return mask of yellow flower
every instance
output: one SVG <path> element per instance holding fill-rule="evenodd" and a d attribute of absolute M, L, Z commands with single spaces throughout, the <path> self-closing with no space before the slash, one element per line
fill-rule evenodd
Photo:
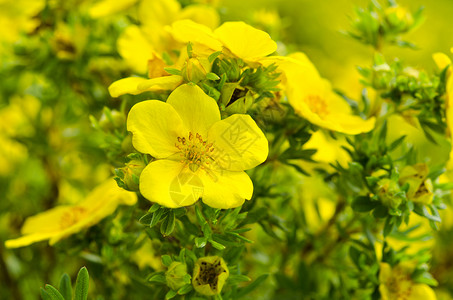
<path fill-rule="evenodd" d="M 136 194 L 119 188 L 113 179 L 109 179 L 94 189 L 82 202 L 77 205 L 57 206 L 47 211 L 28 218 L 25 222 L 21 230 L 23 236 L 16 239 L 6 241 L 4 245 L 8 248 L 16 248 L 26 246 L 39 241 L 48 240 L 51 246 L 61 240 L 86 228 L 93 226 L 107 216 L 112 214 L 119 204 L 131 205 L 135 204 L 137 200 Z"/>
<path fill-rule="evenodd" d="M 289 57 L 275 56 L 264 58 L 259 61 L 265 65 L 269 65 L 275 63 L 278 67 L 278 71 L 281 72 L 280 80 L 289 102 L 298 114 L 313 124 L 331 130 L 348 134 L 357 134 L 370 131 L 374 128 L 375 118 L 364 120 L 358 116 L 352 115 L 350 107 L 347 102 L 334 92 L 329 82 L 321 77 L 314 66 L 303 53 L 295 53 Z"/>
<path fill-rule="evenodd" d="M 410 276 L 414 269 L 408 262 L 403 262 L 392 268 L 388 263 L 381 263 L 380 268 L 379 279 L 380 283 L 379 288 L 382 300 L 417 300 L 421 299 L 428 300 L 435 300 L 436 296 L 433 290 L 427 285 L 413 282 Z"/>
<path fill-rule="evenodd" d="M 194 52 L 200 54 L 204 55 L 218 51 L 222 51 L 227 57 L 236 57 L 241 59 L 248 63 L 254 63 L 258 60 L 276 51 L 277 45 L 266 32 L 255 28 L 243 22 L 226 22 L 213 31 L 209 28 L 201 24 L 197 24 L 189 20 L 183 20 L 175 22 L 172 26 L 171 31 L 174 38 L 179 41 L 185 43 L 190 42 L 194 44 Z"/>
<path fill-rule="evenodd" d="M 92 18 L 99 18 L 109 16 L 127 9 L 135 4 L 139 0 L 103 0 L 97 2 L 90 8 L 89 13 Z"/>
<path fill-rule="evenodd" d="M 215 208 L 229 208 L 239 206 L 252 197 L 253 185 L 249 177 L 243 170 L 251 169 L 263 162 L 268 156 L 268 142 L 264 135 L 250 116 L 237 114 L 220 121 L 219 109 L 215 100 L 209 97 L 197 85 L 182 85 L 171 93 L 166 103 L 156 100 L 150 100 L 138 103 L 130 111 L 127 122 L 127 129 L 133 133 L 133 145 L 138 151 L 149 154 L 158 159 L 147 165 L 141 174 L 139 187 L 143 196 L 149 200 L 171 208 L 191 205 L 201 197 L 203 202 Z"/>
<path fill-rule="evenodd" d="M 161 55 L 165 52 L 171 56 L 173 50 L 179 50 L 181 45 L 174 41 L 165 28 L 178 20 L 192 20 L 197 23 L 203 24 L 209 28 L 214 28 L 218 26 L 219 22 L 219 18 L 218 14 L 214 8 L 204 5 L 193 4 L 182 8 L 179 2 L 175 0 L 142 0 L 139 5 L 138 9 L 141 26 L 131 25 L 126 28 L 124 32 L 119 38 L 117 42 L 118 46 L 118 51 L 134 71 L 142 74 L 147 71 L 148 61 L 156 57 L 162 59 Z"/>

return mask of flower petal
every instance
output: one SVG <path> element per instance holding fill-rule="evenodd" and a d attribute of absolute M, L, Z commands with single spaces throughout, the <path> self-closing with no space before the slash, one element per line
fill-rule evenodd
<path fill-rule="evenodd" d="M 155 50 L 153 48 L 150 42 L 146 37 L 143 32 L 138 26 L 134 25 L 129 25 L 120 36 L 117 41 L 117 45 L 118 51 L 128 64 L 134 71 L 138 73 L 143 74 L 147 71 L 148 60 L 154 57 Z"/>
<path fill-rule="evenodd" d="M 167 99 L 167 103 L 171 105 L 178 113 L 187 129 L 194 134 L 199 133 L 204 138 L 206 139 L 209 128 L 215 123 L 220 120 L 220 112 L 215 100 L 204 93 L 202 89 L 196 85 L 191 85 L 185 84 L 174 90 Z"/>
<path fill-rule="evenodd" d="M 120 12 L 134 5 L 138 0 L 104 0 L 96 3 L 90 8 L 89 13 L 92 18 L 99 18 L 115 14 L 115 13 Z"/>
<path fill-rule="evenodd" d="M 255 61 L 276 51 L 277 45 L 266 32 L 257 29 L 243 22 L 226 22 L 213 32 L 223 44 L 227 48 L 236 56 L 244 60 Z"/>
<path fill-rule="evenodd" d="M 168 76 L 159 77 L 151 79 L 150 79 L 140 82 L 137 87 L 140 93 L 148 91 L 161 91 L 172 90 L 182 84 L 183 80 L 182 76 L 176 75 L 172 75 Z"/>
<path fill-rule="evenodd" d="M 203 172 L 199 174 L 203 184 L 204 189 L 202 197 L 202 201 L 206 204 L 214 208 L 227 209 L 237 207 L 243 204 L 245 200 L 250 200 L 253 193 L 253 184 L 249 176 L 244 172 L 235 172 L 223 170 L 207 173 Z"/>
<path fill-rule="evenodd" d="M 215 36 L 210 28 L 204 25 L 196 23 L 191 20 L 181 20 L 174 22 L 169 30 L 173 37 L 179 42 L 186 43 L 190 42 L 194 44 L 194 50 L 197 54 L 201 51 L 196 49 L 198 48 L 200 49 L 205 48 L 204 53 L 209 55 L 213 52 L 222 50 L 222 44 Z"/>
<path fill-rule="evenodd" d="M 409 299 L 414 299 L 412 300 L 418 299 L 433 300 L 437 299 L 435 293 L 431 287 L 430 287 L 426 284 L 413 284 L 412 287 Z"/>
<path fill-rule="evenodd" d="M 138 103 L 131 108 L 127 120 L 127 130 L 133 133 L 132 142 L 134 146 L 139 152 L 148 153 L 157 158 L 165 158 L 179 151 L 175 145 L 178 137 L 188 135 L 187 131 L 184 127 L 181 119 L 178 114 L 172 106 L 157 100 L 149 100 Z"/>
<path fill-rule="evenodd" d="M 8 248 L 17 248 L 27 246 L 36 242 L 47 240 L 56 235 L 56 232 L 45 232 L 41 233 L 34 233 L 23 236 L 16 239 L 13 239 L 5 241 L 5 247 Z"/>
<path fill-rule="evenodd" d="M 129 78 L 124 78 L 116 81 L 111 84 L 108 89 L 111 96 L 115 98 L 125 94 L 129 94 L 136 95 L 142 92 L 142 91 L 137 88 L 138 84 L 147 81 L 147 79 L 139 77 L 127 77 Z"/>
<path fill-rule="evenodd" d="M 179 162 L 168 160 L 157 160 L 149 164 L 142 172 L 140 178 L 140 191 L 145 198 L 151 201 L 170 208 L 176 208 L 191 205 L 197 201 L 203 192 L 203 183 L 197 175 L 191 171 L 183 164 Z"/>
<path fill-rule="evenodd" d="M 214 150 L 211 155 L 215 160 L 215 165 L 217 165 L 222 169 L 233 171 L 240 171 L 253 168 L 265 161 L 268 155 L 268 142 L 263 133 L 252 118 L 248 115 L 236 114 L 216 123 L 210 128 L 208 135 L 209 142 L 214 142 Z"/>
<path fill-rule="evenodd" d="M 188 19 L 192 20 L 197 23 L 204 25 L 212 29 L 217 28 L 219 24 L 220 20 L 219 15 L 216 9 L 210 6 L 204 5 L 200 5 L 194 4 L 196 5 L 190 5 L 184 8 L 181 12 L 178 17 L 180 20 L 184 19 Z"/>
<path fill-rule="evenodd" d="M 138 9 L 139 15 L 139 19 L 141 23 L 148 27 L 155 27 L 159 30 L 163 26 L 170 24 L 174 21 L 175 17 L 181 11 L 181 6 L 179 2 L 175 0 L 142 0 Z"/>

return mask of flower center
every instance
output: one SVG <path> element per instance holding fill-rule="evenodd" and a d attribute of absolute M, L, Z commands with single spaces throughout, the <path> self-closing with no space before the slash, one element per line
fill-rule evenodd
<path fill-rule="evenodd" d="M 318 95 L 308 95 L 304 100 L 305 102 L 308 106 L 311 111 L 318 115 L 322 118 L 326 116 L 329 112 L 325 100 L 323 99 Z"/>
<path fill-rule="evenodd" d="M 394 297 L 393 299 L 399 299 L 404 300 L 409 298 L 412 292 L 412 282 L 409 276 L 398 269 L 394 269 L 392 275 L 389 279 L 386 284 L 390 295 Z"/>
<path fill-rule="evenodd" d="M 209 284 L 211 288 L 214 292 L 217 288 L 219 276 L 221 273 L 226 272 L 221 265 L 220 260 L 213 264 L 206 262 L 201 262 L 200 268 L 200 272 L 198 278 L 196 279 L 198 284 L 200 285 L 204 285 Z"/>
<path fill-rule="evenodd" d="M 61 229 L 65 229 L 70 227 L 79 221 L 85 214 L 87 210 L 85 208 L 81 207 L 73 207 L 69 209 L 61 216 L 59 224 Z"/>
<path fill-rule="evenodd" d="M 189 168 L 192 172 L 196 172 L 200 167 L 204 169 L 214 160 L 211 154 L 214 150 L 213 143 L 209 143 L 203 139 L 199 133 L 194 134 L 190 131 L 187 139 L 184 137 L 178 137 L 175 145 L 181 152 L 183 158 L 182 162 L 188 164 Z"/>

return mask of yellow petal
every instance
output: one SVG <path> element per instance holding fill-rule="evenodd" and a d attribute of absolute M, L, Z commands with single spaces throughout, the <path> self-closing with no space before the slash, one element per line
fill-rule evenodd
<path fill-rule="evenodd" d="M 181 20 L 174 22 L 169 30 L 173 37 L 178 41 L 184 43 L 190 42 L 194 44 L 194 50 L 195 52 L 195 48 L 203 46 L 207 49 L 212 53 L 213 52 L 222 50 L 222 44 L 215 36 L 210 28 L 204 25 L 196 23 L 191 20 Z"/>
<path fill-rule="evenodd" d="M 244 171 L 236 172 L 221 170 L 222 171 L 209 172 L 200 172 L 200 177 L 202 180 L 204 189 L 202 197 L 202 201 L 206 204 L 214 208 L 227 209 L 237 207 L 243 204 L 245 200 L 250 200 L 253 193 L 253 184 L 249 176 Z"/>
<path fill-rule="evenodd" d="M 140 92 L 151 91 L 161 91 L 172 90 L 179 86 L 183 81 L 183 80 L 182 76 L 176 75 L 171 75 L 169 76 L 158 77 L 156 78 L 150 79 L 140 82 L 137 87 Z"/>
<path fill-rule="evenodd" d="M 209 141 L 214 141 L 214 150 L 212 155 L 215 160 L 214 164 L 219 166 L 220 168 L 232 171 L 240 171 L 253 168 L 265 161 L 268 155 L 268 141 L 260 129 L 249 115 L 236 114 L 214 124 L 209 131 L 208 136 Z"/>
<path fill-rule="evenodd" d="M 146 26 L 159 28 L 160 27 L 171 24 L 174 20 L 176 15 L 180 13 L 181 7 L 178 1 L 174 0 L 142 0 L 139 7 L 139 18 L 142 23 Z"/>
<path fill-rule="evenodd" d="M 392 275 L 392 270 L 391 266 L 387 263 L 380 263 L 379 281 L 379 282 L 384 283 L 390 279 Z"/>
<path fill-rule="evenodd" d="M 432 56 L 432 57 L 436 64 L 438 68 L 442 70 L 452 63 L 451 62 L 450 58 L 445 54 L 443 53 L 438 52 L 440 53 L 434 53 Z"/>
<path fill-rule="evenodd" d="M 215 100 L 204 93 L 202 89 L 196 85 L 185 84 L 174 90 L 167 99 L 167 103 L 173 107 L 182 119 L 183 123 L 188 130 L 194 134 L 199 133 L 204 138 L 206 139 L 209 128 L 216 122 L 220 120 L 220 112 Z"/>
<path fill-rule="evenodd" d="M 174 208 L 192 205 L 199 199 L 203 192 L 203 184 L 199 177 L 187 168 L 183 163 L 169 160 L 157 160 L 149 164 L 142 172 L 140 178 L 140 192 L 145 198 L 151 201 L 167 207 Z"/>
<path fill-rule="evenodd" d="M 148 153 L 157 158 L 165 158 L 179 151 L 175 145 L 178 137 L 184 137 L 188 134 L 179 115 L 171 105 L 157 100 L 149 100 L 135 104 L 130 111 L 127 120 L 127 130 L 132 132 L 132 142 L 134 146 L 139 152 Z"/>
<path fill-rule="evenodd" d="M 129 78 L 124 78 L 116 81 L 111 84 L 108 89 L 111 96 L 115 98 L 125 94 L 130 94 L 135 95 L 141 93 L 142 91 L 137 88 L 138 84 L 147 81 L 147 79 L 139 77 L 127 77 Z"/>
<path fill-rule="evenodd" d="M 89 13 L 92 18 L 99 18 L 115 14 L 116 13 L 124 10 L 130 7 L 135 4 L 138 0 L 104 0 L 96 3 L 90 8 Z"/>
<path fill-rule="evenodd" d="M 410 295 L 409 300 L 416 300 L 420 299 L 429 300 L 437 300 L 436 295 L 432 288 L 425 284 L 413 284 L 412 287 Z"/>
<path fill-rule="evenodd" d="M 119 54 L 123 57 L 130 67 L 136 72 L 142 74 L 146 73 L 148 65 L 148 60 L 153 58 L 155 51 L 151 44 L 142 31 L 138 26 L 134 25 L 129 25 L 120 36 L 117 41 L 117 46 Z"/>
<path fill-rule="evenodd" d="M 210 6 L 204 5 L 189 5 L 182 10 L 178 17 L 179 20 L 188 19 L 192 20 L 195 22 L 206 26 L 212 29 L 217 28 L 219 24 L 220 20 L 217 10 Z"/>
<path fill-rule="evenodd" d="M 226 22 L 214 31 L 215 34 L 224 45 L 227 48 L 236 56 L 244 60 L 255 61 L 276 51 L 277 45 L 266 32 L 257 29 L 243 22 Z"/>
<path fill-rule="evenodd" d="M 26 235 L 18 238 L 5 241 L 5 247 L 8 248 L 17 248 L 27 246 L 36 242 L 47 240 L 56 234 L 55 232 L 45 232 L 43 233 L 35 233 Z"/>
<path fill-rule="evenodd" d="M 59 206 L 27 218 L 21 230 L 21 234 L 45 233 L 54 232 L 61 230 L 60 220 L 65 214 L 73 206 Z"/>

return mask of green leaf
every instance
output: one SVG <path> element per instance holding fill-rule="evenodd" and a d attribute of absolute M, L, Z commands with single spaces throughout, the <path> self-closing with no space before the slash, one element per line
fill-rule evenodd
<path fill-rule="evenodd" d="M 193 290 L 192 284 L 188 284 L 180 288 L 177 292 L 177 294 L 182 295 L 186 294 Z"/>
<path fill-rule="evenodd" d="M 212 239 L 209 239 L 209 241 L 213 247 L 219 250 L 224 250 L 226 247 L 223 245 L 217 242 Z"/>
<path fill-rule="evenodd" d="M 82 267 L 79 272 L 76 280 L 75 289 L 75 296 L 74 300 L 86 300 L 88 295 L 89 279 L 89 275 L 87 270 L 86 267 Z"/>
<path fill-rule="evenodd" d="M 168 210 L 165 208 L 161 207 L 154 213 L 150 223 L 150 228 L 154 227 L 163 217 L 165 213 Z"/>
<path fill-rule="evenodd" d="M 236 274 L 238 275 L 230 275 L 228 278 L 228 283 L 232 285 L 234 285 L 241 282 L 252 281 L 250 280 L 252 279 L 247 276 L 240 274 Z"/>
<path fill-rule="evenodd" d="M 51 296 L 45 289 L 41 287 L 40 289 L 40 293 L 42 300 L 53 300 Z"/>
<path fill-rule="evenodd" d="M 149 226 L 153 217 L 153 213 L 148 213 L 144 215 L 139 219 L 139 221 L 140 223 L 144 225 L 148 225 Z"/>
<path fill-rule="evenodd" d="M 178 294 L 177 291 L 171 290 L 169 290 L 165 296 L 165 299 L 171 299 L 173 298 Z"/>
<path fill-rule="evenodd" d="M 195 244 L 197 248 L 201 248 L 205 247 L 207 242 L 207 238 L 205 237 L 198 237 L 196 238 L 195 239 Z"/>
<path fill-rule="evenodd" d="M 52 285 L 46 284 L 45 289 L 46 291 L 50 296 L 52 300 L 65 300 L 64 298 L 58 290 L 54 287 Z"/>
<path fill-rule="evenodd" d="M 165 71 L 170 74 L 175 75 L 181 75 L 181 71 L 177 69 L 173 68 L 165 67 L 167 68 L 164 68 Z"/>
<path fill-rule="evenodd" d="M 165 274 L 164 276 L 162 272 L 160 272 L 151 276 L 148 280 L 150 282 L 154 282 L 159 283 L 166 284 L 166 279 Z"/>
<path fill-rule="evenodd" d="M 164 220 L 161 225 L 160 230 L 163 236 L 169 236 L 173 231 L 175 227 L 175 215 L 172 209 L 170 211 L 167 216 Z"/>
<path fill-rule="evenodd" d="M 59 286 L 59 290 L 64 298 L 64 299 L 68 300 L 72 300 L 72 289 L 71 280 L 68 274 L 64 273 L 61 277 L 60 279 Z"/>
<path fill-rule="evenodd" d="M 172 260 L 170 256 L 168 255 L 162 255 L 161 260 L 162 258 L 162 262 L 166 267 L 170 266 L 170 265 L 172 262 Z"/>
<path fill-rule="evenodd" d="M 208 59 L 211 64 L 222 52 L 223 51 L 218 51 L 216 52 L 215 52 L 209 55 Z"/>
<path fill-rule="evenodd" d="M 366 196 L 359 196 L 354 199 L 351 206 L 352 206 L 353 209 L 358 212 L 368 212 L 372 210 L 378 206 L 380 202 L 376 201 L 371 201 L 370 197 Z"/>
<path fill-rule="evenodd" d="M 215 81 L 220 79 L 220 78 L 217 74 L 210 72 L 211 73 L 207 73 L 206 76 L 207 79 Z"/>
<path fill-rule="evenodd" d="M 267 279 L 268 275 L 269 274 L 264 274 L 260 276 L 256 279 L 256 280 L 247 286 L 239 290 L 237 294 L 236 295 L 236 299 L 240 298 L 248 294 L 254 290 L 259 286 Z"/>
<path fill-rule="evenodd" d="M 388 209 L 387 207 L 382 205 L 378 205 L 374 210 L 373 212 L 373 216 L 377 218 L 386 218 L 384 217 L 388 216 Z"/>

